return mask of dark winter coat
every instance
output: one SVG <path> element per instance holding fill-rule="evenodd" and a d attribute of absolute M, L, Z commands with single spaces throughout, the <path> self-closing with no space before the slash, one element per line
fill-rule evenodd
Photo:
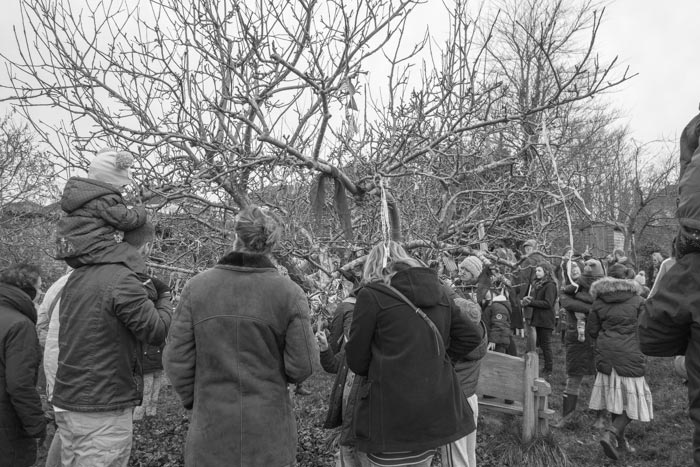
<path fill-rule="evenodd" d="M 105 248 L 116 246 L 122 239 L 118 231 L 125 232 L 133 230 L 144 225 L 147 219 L 144 206 L 127 207 L 118 188 L 110 184 L 87 178 L 71 177 L 66 184 L 61 199 L 61 208 L 66 214 L 58 221 L 56 238 L 57 244 L 57 259 L 78 258 L 82 264 L 94 264 L 101 261 L 100 256 Z"/>
<path fill-rule="evenodd" d="M 637 321 L 644 299 L 640 296 L 641 286 L 634 280 L 620 279 L 605 277 L 594 282 L 591 286 L 590 293 L 594 300 L 591 310 L 588 316 L 586 328 L 587 337 L 595 340 L 595 354 L 596 368 L 600 373 L 609 374 L 613 367 L 619 376 L 628 377 L 640 377 L 645 375 L 645 358 L 640 349 L 637 334 Z"/>
<path fill-rule="evenodd" d="M 695 465 L 700 467 L 700 253 L 689 253 L 678 259 L 674 265 L 658 279 L 655 292 L 643 305 L 639 319 L 638 336 L 641 349 L 646 355 L 664 357 L 684 355 L 688 377 L 689 414 L 695 428 L 693 443 Z"/>
<path fill-rule="evenodd" d="M 151 373 L 163 370 L 162 359 L 162 352 L 164 347 L 164 343 L 159 345 L 142 344 L 142 366 L 143 374 Z M 158 297 L 158 293 L 149 277 L 145 275 L 139 274 L 138 277 L 144 284 L 149 299 L 155 303 L 157 303 Z"/>
<path fill-rule="evenodd" d="M 525 296 L 532 296 L 534 289 L 534 284 L 536 281 L 536 275 L 535 271 L 538 264 L 542 263 L 547 261 L 543 254 L 537 251 L 535 251 L 521 258 L 519 262 L 515 265 L 514 274 L 515 283 L 513 284 L 518 302 L 522 301 Z M 521 310 L 523 319 L 531 319 L 533 310 L 530 306 L 523 306 Z"/>
<path fill-rule="evenodd" d="M 164 296 L 155 304 L 149 299 L 143 284 L 135 272 L 121 263 L 88 265 L 77 269 L 71 274 L 63 288 L 59 308 L 60 329 L 58 363 L 52 400 L 53 405 L 70 411 L 93 412 L 120 410 L 141 404 L 143 393 L 141 357 L 142 343 L 158 345 L 164 342 L 170 324 L 172 307 L 169 294 Z"/>
<path fill-rule="evenodd" d="M 700 114 L 698 114 L 694 117 L 693 117 L 683 130 L 680 139 L 680 171 L 679 178 L 682 179 L 684 177 L 685 171 L 694 154 L 697 153 L 700 142 Z"/>
<path fill-rule="evenodd" d="M 27 467 L 33 465 L 37 454 L 37 438 L 44 436 L 46 424 L 39 395 L 36 389 L 38 368 L 41 352 L 35 328 L 37 317 L 35 308 L 28 294 L 15 286 L 0 283 L 0 467 Z"/>
<path fill-rule="evenodd" d="M 483 335 L 481 343 L 473 350 L 460 360 L 453 362 L 456 373 L 463 393 L 466 398 L 470 397 L 476 393 L 480 371 L 481 360 L 486 354 L 488 347 L 488 336 L 483 321 L 478 324 L 482 329 Z"/>
<path fill-rule="evenodd" d="M 495 296 L 491 304 L 487 306 L 483 313 L 482 321 L 484 322 L 488 335 L 488 341 L 491 343 L 509 345 L 512 331 L 510 321 L 511 309 L 509 301 L 502 295 Z"/>
<path fill-rule="evenodd" d="M 354 376 L 346 406 L 343 406 L 343 394 L 349 372 L 345 352 L 345 338 L 349 333 L 355 301 L 355 297 L 350 297 L 339 304 L 334 315 L 331 327 L 330 339 L 339 344 L 338 353 L 334 352 L 333 346 L 329 343 L 329 347 L 326 351 L 322 351 L 320 357 L 322 367 L 326 372 L 337 374 L 331 390 L 328 410 L 324 424 L 324 428 L 331 429 L 342 425 L 340 443 L 342 445 L 354 445 L 354 434 L 352 428 L 352 419 L 357 391 L 360 385 L 360 377 Z"/>
<path fill-rule="evenodd" d="M 287 384 L 303 382 L 312 372 L 313 364 L 318 358 L 316 342 L 311 327 L 307 298 L 299 286 L 280 274 L 267 256 L 233 251 L 221 259 L 218 265 L 191 278 L 182 292 L 164 352 L 164 364 L 166 372 L 185 408 L 192 409 L 185 450 L 185 465 L 202 467 L 227 465 L 248 466 L 283 466 L 295 461 L 297 442 L 296 424 Z"/>
<path fill-rule="evenodd" d="M 593 298 L 589 292 L 590 282 L 588 278 L 581 276 L 576 281 L 578 286 L 571 285 L 563 288 L 560 297 L 560 303 L 567 313 L 565 341 L 566 355 L 566 375 L 572 376 L 595 375 L 594 354 L 591 339 L 587 338 L 582 342 L 578 341 L 577 320 L 575 313 L 583 313 L 587 318 L 593 302 Z"/>
<path fill-rule="evenodd" d="M 548 275 L 540 281 L 536 281 L 533 285 L 534 289 L 531 295 L 533 297 L 528 306 L 532 311 L 531 326 L 549 329 L 554 329 L 555 325 L 555 315 L 554 308 L 557 298 L 557 285 L 551 277 Z"/>
<path fill-rule="evenodd" d="M 434 271 L 427 268 L 411 268 L 396 273 L 390 282 L 393 286 L 420 307 L 437 328 L 439 336 L 435 335 L 430 326 L 408 305 L 382 283 L 370 283 L 359 292 L 346 351 L 348 365 L 356 374 L 367 376 L 367 381 L 360 389 L 353 419 L 357 448 L 364 452 L 416 451 L 435 448 L 463 437 L 474 430 L 473 414 L 463 395 L 450 360 L 439 345 L 440 339 L 444 342 L 448 354 L 457 360 L 466 356 L 481 343 L 482 333 L 478 326 L 462 318 L 459 309 L 449 297 Z"/>
<path fill-rule="evenodd" d="M 677 216 L 681 227 L 696 229 L 700 229 L 700 157 L 696 157 L 700 153 L 700 149 L 696 149 L 693 155 L 692 159 L 688 160 L 686 165 L 683 165 L 683 154 L 681 160 L 682 167 L 678 185 L 678 199 Z"/>

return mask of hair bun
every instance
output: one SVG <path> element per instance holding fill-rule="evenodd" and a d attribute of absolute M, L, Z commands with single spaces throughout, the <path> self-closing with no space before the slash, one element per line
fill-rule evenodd
<path fill-rule="evenodd" d="M 238 238 L 238 246 L 248 251 L 255 253 L 269 253 L 278 242 L 281 236 L 281 230 L 274 218 L 268 215 L 258 207 L 254 207 L 245 209 L 239 213 L 235 228 Z"/>

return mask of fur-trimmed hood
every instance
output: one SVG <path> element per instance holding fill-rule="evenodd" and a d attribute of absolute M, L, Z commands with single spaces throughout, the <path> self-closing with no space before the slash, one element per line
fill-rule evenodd
<path fill-rule="evenodd" d="M 625 301 L 635 295 L 642 295 L 643 289 L 639 283 L 632 279 L 618 279 L 611 277 L 604 277 L 593 282 L 590 289 L 590 293 L 594 300 L 598 298 L 608 303 Z"/>

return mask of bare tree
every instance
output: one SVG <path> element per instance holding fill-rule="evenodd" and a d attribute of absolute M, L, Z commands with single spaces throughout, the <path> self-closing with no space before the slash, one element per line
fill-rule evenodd
<path fill-rule="evenodd" d="M 111 1 L 79 8 L 65 0 L 22 0 L 23 24 L 15 31 L 22 58 L 9 64 L 11 83 L 21 108 L 44 103 L 63 109 L 72 118 L 51 129 L 34 122 L 66 167 L 84 167 L 90 151 L 106 143 L 138 153 L 144 196 L 178 204 L 180 213 L 225 238 L 225 216 L 252 202 L 266 204 L 285 217 L 292 233 L 309 224 L 313 211 L 322 218 L 312 233 L 326 242 L 355 248 L 381 237 L 381 194 L 388 200 L 395 235 L 400 235 L 399 214 L 410 220 L 409 238 L 458 244 L 473 241 L 479 228 L 490 238 L 521 237 L 550 229 L 558 208 L 573 198 L 571 186 L 560 187 L 545 151 L 544 131 L 553 153 L 565 144 L 559 133 L 570 115 L 589 99 L 629 78 L 614 69 L 614 63 L 600 64 L 593 52 L 601 15 L 590 2 L 573 12 L 561 1 L 531 2 L 530 8 L 504 4 L 501 15 L 473 15 L 462 0 L 449 12 L 450 33 L 446 43 L 436 43 L 429 34 L 415 44 L 406 44 L 406 21 L 421 1 L 393 0 L 267 2 L 151 1 L 145 9 Z M 389 73 L 385 84 L 364 82 L 370 61 L 382 59 Z M 314 193 L 312 204 L 305 201 L 308 191 Z M 303 243 L 304 235 L 289 234 Z"/>
<path fill-rule="evenodd" d="M 36 141 L 36 137 L 27 125 L 18 123 L 11 115 L 7 115 L 0 120 L 0 257 L 5 264 L 21 261 L 35 261 L 45 253 L 52 228 L 52 215 L 43 211 L 42 207 L 55 200 L 57 195 L 54 183 L 56 170 L 47 153 L 40 150 Z"/>

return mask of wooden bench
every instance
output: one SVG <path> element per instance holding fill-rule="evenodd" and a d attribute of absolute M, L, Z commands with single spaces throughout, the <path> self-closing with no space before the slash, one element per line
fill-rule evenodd
<path fill-rule="evenodd" d="M 545 434 L 549 431 L 548 421 L 556 412 L 548 407 L 548 397 L 551 393 L 551 386 L 546 380 L 538 377 L 539 366 L 537 353 L 533 351 L 525 353 L 524 358 L 516 357 L 505 354 L 488 351 L 481 363 L 480 373 L 476 392 L 479 398 L 479 409 L 492 410 L 504 413 L 522 415 L 522 442 L 526 443 L 532 440 L 536 434 Z M 506 405 L 505 400 L 514 401 Z M 484 399 L 483 395 L 494 397 Z"/>

